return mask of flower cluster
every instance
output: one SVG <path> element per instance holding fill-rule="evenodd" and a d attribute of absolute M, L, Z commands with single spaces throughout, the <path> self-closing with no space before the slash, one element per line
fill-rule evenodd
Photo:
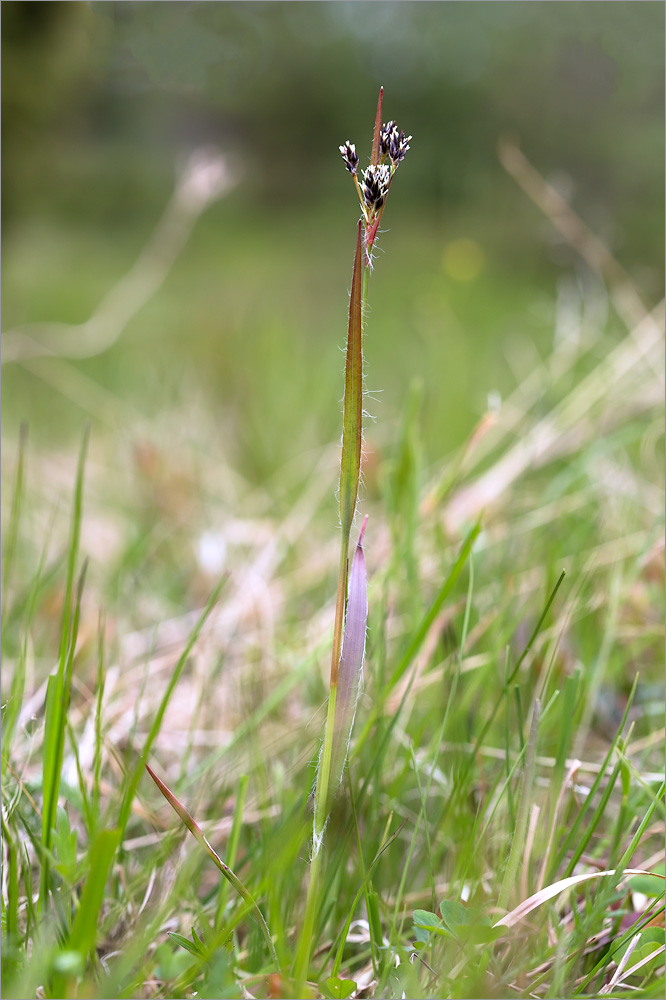
<path fill-rule="evenodd" d="M 355 145 L 350 143 L 348 139 L 344 145 L 339 146 L 339 149 L 345 163 L 346 168 L 354 177 L 357 173 L 357 170 L 359 159 L 355 149 Z"/>
<path fill-rule="evenodd" d="M 354 179 L 366 225 L 366 244 L 369 250 L 375 237 L 394 174 L 410 147 L 411 136 L 406 136 L 392 120 L 379 127 L 380 118 L 378 113 L 372 163 L 362 172 L 359 180 L 359 158 L 354 144 L 347 141 L 339 147 L 345 166 Z"/>
<path fill-rule="evenodd" d="M 389 189 L 391 178 L 391 168 L 385 164 L 371 165 L 363 172 L 363 181 L 361 188 L 363 201 L 368 211 L 376 213 L 382 208 Z"/>
<path fill-rule="evenodd" d="M 405 136 L 404 132 L 398 129 L 394 121 L 390 121 L 382 126 L 379 137 L 379 143 L 382 160 L 388 155 L 394 168 L 403 160 L 407 151 L 410 148 L 409 143 L 413 136 Z"/>

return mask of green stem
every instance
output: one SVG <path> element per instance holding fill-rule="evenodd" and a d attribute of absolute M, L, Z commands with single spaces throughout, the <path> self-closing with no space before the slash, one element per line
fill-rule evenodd
<path fill-rule="evenodd" d="M 329 698 L 324 739 L 320 758 L 315 791 L 313 848 L 309 876 L 305 915 L 294 965 L 294 983 L 296 996 L 301 996 L 306 982 L 312 946 L 318 898 L 323 836 L 328 814 L 330 773 L 336 704 L 338 672 L 344 627 L 349 566 L 348 558 L 351 529 L 351 520 L 343 519 L 330 676 Z M 361 282 L 361 328 L 364 335 L 370 269 L 370 263 L 364 249 Z M 345 472 L 341 467 L 340 488 L 342 492 Z"/>

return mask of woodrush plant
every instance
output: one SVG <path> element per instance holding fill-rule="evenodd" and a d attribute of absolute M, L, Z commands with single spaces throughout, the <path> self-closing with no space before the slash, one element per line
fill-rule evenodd
<path fill-rule="evenodd" d="M 429 636 L 439 635 L 444 607 L 458 615 L 449 598 L 480 528 L 474 527 L 419 622 L 415 616 L 388 657 L 376 630 L 376 675 L 371 706 L 354 740 L 353 759 L 362 782 L 350 784 L 349 827 L 356 833 L 357 865 L 346 866 L 349 839 L 325 838 L 328 816 L 345 767 L 363 664 L 367 610 L 363 524 L 349 563 L 350 537 L 359 488 L 364 312 L 373 243 L 395 169 L 409 142 L 391 125 L 379 125 L 379 161 L 359 175 L 356 151 L 348 142 L 340 150 L 362 200 L 350 307 L 340 490 L 341 547 L 328 720 L 317 771 L 313 828 L 302 831 L 303 783 L 271 794 L 280 819 L 243 839 L 248 852 L 237 864 L 252 868 L 252 894 L 234 873 L 248 778 L 237 781 L 232 829 L 222 861 L 188 811 L 149 767 L 152 780 L 225 877 L 207 896 L 191 880 L 196 857 L 180 869 L 165 898 L 144 909 L 169 842 L 162 838 L 158 858 L 138 851 L 137 838 L 127 837 L 144 764 L 162 729 L 166 711 L 226 577 L 216 587 L 158 698 L 145 708 L 146 734 L 137 745 L 132 721 L 120 787 L 102 786 L 105 629 L 100 622 L 93 765 L 79 751 L 81 688 L 76 686 L 87 656 L 77 645 L 83 583 L 80 567 L 85 439 L 79 463 L 65 565 L 59 648 L 46 690 L 43 738 L 39 753 L 20 716 L 35 618 L 44 586 L 61 571 L 46 564 L 47 540 L 29 591 L 3 603 L 3 652 L 17 658 L 8 698 L 2 706 L 3 974 L 7 996 L 238 996 L 241 981 L 248 995 L 311 996 L 311 954 L 333 928 L 318 968 L 324 997 L 371 991 L 362 978 L 371 973 L 373 996 L 540 996 L 663 995 L 663 874 L 650 870 L 663 863 L 647 847 L 661 832 L 664 789 L 660 774 L 635 770 L 640 743 L 663 743 L 663 735 L 647 730 L 636 743 L 622 733 L 643 715 L 634 680 L 616 736 L 596 762 L 575 760 L 576 719 L 591 714 L 597 696 L 578 668 L 569 676 L 556 650 L 563 635 L 583 658 L 581 638 L 598 639 L 596 618 L 583 631 L 570 629 L 571 610 L 604 606 L 605 578 L 601 563 L 582 563 L 580 592 L 549 629 L 546 625 L 564 577 L 560 575 L 540 616 L 525 619 L 527 642 L 520 656 L 505 643 L 516 631 L 513 595 L 518 531 L 508 527 L 507 568 L 481 545 L 481 577 L 493 564 L 507 583 L 508 598 L 498 601 L 496 588 L 475 590 L 472 561 L 459 646 L 433 671 L 419 677 L 417 660 Z M 229 755 L 303 679 L 315 651 L 240 726 L 219 752 Z M 3 584 L 12 588 L 24 472 L 23 435 L 5 545 Z M 303 928 L 291 955 L 293 912 L 302 913 L 301 885 L 290 864 L 311 834 L 312 852 Z M 529 536 L 535 566 L 550 590 L 554 545 L 548 529 Z M 559 512 L 558 531 L 570 527 L 587 561 L 595 534 L 586 518 Z M 365 896 L 369 941 L 348 934 L 361 897 Z M 252 917 L 261 933 L 233 941 L 234 927 Z M 174 931 L 158 944 L 176 913 L 182 930 L 191 918 L 192 940 Z M 441 679 L 442 701 L 418 696 L 434 678 Z M 633 619 L 638 577 L 626 591 L 624 614 Z M 72 789 L 65 772 L 68 739 L 79 786 Z M 420 613 L 420 591 L 406 573 L 405 590 Z M 209 757 L 192 769 L 180 768 L 191 783 L 209 766 Z M 651 899 L 640 912 L 631 900 L 631 886 Z M 628 647 L 624 660 L 618 647 L 617 673 L 632 669 Z M 583 465 L 593 462 L 595 448 L 575 454 Z M 390 742 L 398 748 L 398 771 L 386 753 Z M 390 612 L 377 601 L 374 613 L 381 624 Z M 567 485 L 559 478 L 556 497 L 567 499 Z M 283 975 L 266 976 L 267 958 Z M 492 661 L 505 664 L 503 685 Z M 240 899 L 227 907 L 230 885 Z M 389 837 L 396 811 L 403 822 Z M 267 922 L 257 903 L 264 892 Z M 219 811 L 218 790 L 208 808 Z"/>
<path fill-rule="evenodd" d="M 358 179 L 359 159 L 354 145 L 348 140 L 338 148 L 356 187 L 362 214 L 358 222 L 349 310 L 343 405 L 343 423 L 339 494 L 341 542 L 330 675 L 328 709 L 315 786 L 311 862 L 304 922 L 294 964 L 296 992 L 300 996 L 306 979 L 315 919 L 324 833 L 333 800 L 342 781 L 361 683 L 368 609 L 365 560 L 363 542 L 367 515 L 360 530 L 350 572 L 349 565 L 350 534 L 356 511 L 361 470 L 361 454 L 363 434 L 363 342 L 369 275 L 372 268 L 373 249 L 393 179 L 410 146 L 411 137 L 399 130 L 394 120 L 381 124 L 384 88 L 380 88 L 374 127 L 370 163 Z M 146 764 L 150 776 L 185 825 L 206 850 L 224 876 L 241 896 L 263 933 L 276 968 L 281 969 L 269 929 L 258 905 L 240 880 L 214 851 L 189 813 L 152 769 Z"/>
<path fill-rule="evenodd" d="M 362 215 L 358 222 L 350 299 L 343 404 L 343 424 L 339 495 L 341 542 L 326 724 L 318 764 L 315 789 L 311 861 L 305 917 L 295 963 L 295 979 L 298 993 L 302 990 L 310 957 L 319 883 L 323 838 L 332 802 L 342 780 L 361 682 L 367 623 L 367 592 L 363 538 L 367 521 L 366 517 L 361 528 L 350 571 L 349 566 L 350 534 L 356 510 L 360 477 L 363 428 L 363 346 L 369 277 L 372 266 L 374 245 L 394 177 L 409 148 L 410 138 L 392 120 L 382 125 L 383 88 L 380 88 L 369 164 L 358 181 L 359 159 L 355 145 L 348 140 L 339 147 L 346 168 L 352 176 L 359 199 Z"/>

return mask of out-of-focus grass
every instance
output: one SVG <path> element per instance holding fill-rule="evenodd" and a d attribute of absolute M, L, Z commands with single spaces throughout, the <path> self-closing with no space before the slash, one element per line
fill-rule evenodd
<path fill-rule="evenodd" d="M 18 367 L 5 369 L 4 537 L 14 555 L 3 578 L 3 715 L 18 724 L 3 745 L 3 976 L 16 996 L 288 996 L 259 931 L 233 891 L 220 891 L 218 872 L 184 839 L 148 782 L 135 785 L 140 749 L 154 740 L 151 756 L 222 858 L 235 855 L 234 869 L 265 913 L 279 962 L 291 966 L 305 904 L 312 771 L 323 718 L 337 560 L 336 505 L 339 401 L 351 249 L 347 221 L 322 208 L 306 216 L 284 208 L 260 217 L 231 196 L 203 217 L 163 288 L 104 356 L 77 363 L 40 361 L 41 378 Z M 634 946 L 627 968 L 650 959 L 613 993 L 653 997 L 663 992 L 663 891 L 658 879 L 627 884 L 608 876 L 545 904 L 510 932 L 492 930 L 500 913 L 565 875 L 633 866 L 663 873 L 663 399 L 659 326 L 626 330 L 612 313 L 605 289 L 583 268 L 560 276 L 535 234 L 532 266 L 515 248 L 504 257 L 479 218 L 421 221 L 400 217 L 398 201 L 382 241 L 388 252 L 373 278 L 367 345 L 368 387 L 384 389 L 368 431 L 363 510 L 368 513 L 369 630 L 365 678 L 351 751 L 349 795 L 334 807 L 309 979 L 341 996 L 343 976 L 375 996 L 596 996 Z M 14 231 L 5 263 L 6 325 L 35 319 L 85 320 L 105 290 L 126 270 L 148 235 L 141 226 L 107 239 L 51 223 L 38 232 Z M 86 415 L 94 417 L 81 514 L 75 520 L 82 556 L 90 561 L 78 619 L 70 702 L 60 717 L 65 742 L 56 825 L 49 858 L 41 834 L 45 686 L 63 641 L 75 448 Z M 484 527 L 444 604 L 437 603 L 467 528 L 485 502 Z M 455 281 L 456 238 L 473 239 L 485 252 L 479 277 Z M 14 434 L 20 416 L 31 419 L 12 521 L 18 458 Z M 227 580 L 188 658 L 201 609 L 223 574 Z M 46 918 L 40 925 L 33 899 L 42 867 Z M 507 459 L 531 442 L 528 458 L 507 478 Z M 505 398 L 499 412 L 486 413 L 488 393 L 499 388 Z M 465 264 L 474 263 L 469 244 L 456 244 Z M 539 433 L 553 430 L 544 454 L 538 450 Z"/>
<path fill-rule="evenodd" d="M 117 398 L 117 415 L 121 422 L 125 402 L 133 415 L 155 416 L 197 397 L 219 423 L 229 459 L 254 480 L 259 482 L 295 454 L 336 436 L 339 411 L 341 356 L 347 304 L 344 289 L 349 286 L 350 239 L 338 213 L 330 207 L 281 207 L 259 215 L 233 194 L 204 214 L 165 284 L 131 322 L 116 345 L 100 357 L 72 363 L 77 370 Z M 534 361 L 527 354 L 546 350 L 551 337 L 558 278 L 543 253 L 537 262 L 517 249 L 518 259 L 505 260 L 505 250 L 480 217 L 415 219 L 396 201 L 389 231 L 380 238 L 367 349 L 367 387 L 376 397 L 367 407 L 378 419 L 379 436 L 397 420 L 413 377 L 424 380 L 423 440 L 429 456 L 437 460 L 458 444 L 486 409 L 488 390 L 505 393 L 516 377 L 510 366 Z M 54 218 L 15 231 L 6 239 L 4 271 L 4 329 L 35 321 L 83 322 L 109 288 L 129 269 L 150 232 L 150 223 L 124 230 L 66 225 Z M 86 397 L 64 383 L 59 390 L 15 366 L 4 366 L 2 411 L 7 435 L 14 435 L 18 420 L 29 419 L 34 439 L 54 445 L 72 441 L 84 416 Z M 104 420 L 106 408 L 101 402 L 86 415 Z M 372 447 L 381 445 L 371 424 L 366 434 Z"/>

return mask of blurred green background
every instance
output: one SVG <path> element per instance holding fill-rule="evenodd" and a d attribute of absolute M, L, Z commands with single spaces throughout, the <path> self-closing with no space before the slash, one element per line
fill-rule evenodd
<path fill-rule="evenodd" d="M 190 153 L 213 145 L 229 157 L 239 183 L 202 213 L 165 282 L 132 319 L 111 348 L 91 358 L 67 360 L 67 373 L 42 365 L 4 364 L 2 404 L 4 435 L 15 439 L 20 420 L 29 421 L 32 439 L 44 447 L 75 445 L 85 422 L 105 423 L 85 394 L 96 387 L 127 423 L 181 413 L 169 431 L 187 437 L 198 406 L 209 414 L 231 463 L 255 482 L 263 480 L 293 456 L 338 437 L 347 300 L 358 211 L 355 194 L 336 147 L 347 138 L 356 143 L 363 165 L 368 154 L 378 86 L 385 85 L 385 114 L 415 138 L 391 193 L 370 291 L 367 380 L 378 437 L 399 418 L 412 379 L 424 381 L 423 445 L 431 462 L 458 446 L 487 409 L 489 393 L 505 394 L 551 344 L 562 281 L 591 282 L 587 269 L 498 163 L 499 136 L 512 135 L 535 167 L 551 180 L 624 265 L 649 308 L 663 296 L 664 248 L 664 5 L 650 2 L 544 3 L 345 3 L 36 3 L 8 2 L 2 8 L 3 249 L 3 331 L 38 322 L 82 323 L 132 266 L 154 231 Z"/>

